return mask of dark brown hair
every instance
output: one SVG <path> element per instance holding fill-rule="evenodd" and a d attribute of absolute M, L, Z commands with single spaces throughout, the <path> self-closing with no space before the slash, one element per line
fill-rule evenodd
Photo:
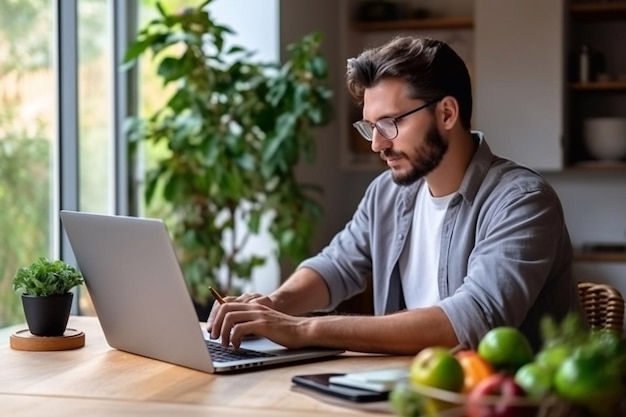
<path fill-rule="evenodd" d="M 372 87 L 377 84 L 380 80 L 388 78 L 398 78 L 406 82 L 409 87 L 409 97 L 418 98 L 428 101 L 440 99 L 446 96 L 453 96 L 459 104 L 460 119 L 463 126 L 469 130 L 472 110 L 471 82 L 467 68 L 464 62 L 452 48 L 444 42 L 430 38 L 410 37 L 398 37 L 381 46 L 363 51 L 358 57 L 349 59 L 347 65 L 347 86 L 352 96 L 362 105 L 365 89 Z"/>

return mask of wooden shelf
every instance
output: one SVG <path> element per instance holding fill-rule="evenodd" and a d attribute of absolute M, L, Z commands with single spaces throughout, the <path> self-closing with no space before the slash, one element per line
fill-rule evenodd
<path fill-rule="evenodd" d="M 578 83 L 574 83 L 570 84 L 570 89 L 573 91 L 585 92 L 598 91 L 626 91 L 626 81 L 596 81 L 598 82 Z"/>
<path fill-rule="evenodd" d="M 581 161 L 568 166 L 568 170 L 579 171 L 612 172 L 626 172 L 626 163 L 622 162 L 600 161 Z"/>
<path fill-rule="evenodd" d="M 603 2 L 574 3 L 570 5 L 570 12 L 573 18 L 581 20 L 617 20 L 626 18 L 626 1 L 618 1 L 610 2 L 607 1 Z"/>
<path fill-rule="evenodd" d="M 469 29 L 473 28 L 473 17 L 444 17 L 442 18 L 408 19 L 374 22 L 352 22 L 353 29 L 364 31 L 386 31 L 409 30 L 426 30 L 449 29 Z"/>
<path fill-rule="evenodd" d="M 626 262 L 626 252 L 576 252 L 574 255 L 574 261 L 577 262 Z"/>

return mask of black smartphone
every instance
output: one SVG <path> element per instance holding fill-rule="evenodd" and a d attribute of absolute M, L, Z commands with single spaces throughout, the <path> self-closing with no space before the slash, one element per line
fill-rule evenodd
<path fill-rule="evenodd" d="M 384 401 L 388 399 L 389 392 L 380 392 L 363 389 L 344 386 L 330 383 L 329 378 L 333 376 L 339 376 L 345 374 L 337 373 L 323 373 L 319 374 L 297 375 L 292 377 L 292 382 L 296 385 L 312 389 L 318 392 L 355 402 L 369 402 Z"/>

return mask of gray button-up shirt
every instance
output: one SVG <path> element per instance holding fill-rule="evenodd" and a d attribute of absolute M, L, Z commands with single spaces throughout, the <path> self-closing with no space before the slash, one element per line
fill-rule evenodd
<path fill-rule="evenodd" d="M 460 343 L 475 349 L 481 337 L 490 329 L 500 325 L 517 326 L 525 333 L 535 348 L 539 346 L 539 322 L 542 316 L 551 315 L 560 318 L 570 311 L 580 311 L 577 289 L 572 273 L 572 248 L 558 196 L 545 180 L 535 171 L 494 155 L 480 132 L 473 132 L 479 145 L 455 197 L 451 201 L 443 221 L 438 276 L 440 300 L 437 304 L 449 318 Z M 330 310 L 346 299 L 364 290 L 370 276 L 373 280 L 374 310 L 377 316 L 405 309 L 398 264 L 399 258 L 410 232 L 417 192 L 425 183 L 423 179 L 410 186 L 399 186 L 393 182 L 390 172 L 386 171 L 377 177 L 369 186 L 352 219 L 317 256 L 304 261 L 300 266 L 316 270 L 327 283 L 331 297 Z"/>

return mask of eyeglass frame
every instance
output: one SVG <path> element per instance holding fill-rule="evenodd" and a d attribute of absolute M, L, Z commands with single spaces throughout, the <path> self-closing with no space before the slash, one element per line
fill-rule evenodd
<path fill-rule="evenodd" d="M 366 120 L 360 120 L 353 123 L 353 126 L 362 137 L 369 142 L 373 141 L 373 133 L 375 128 L 385 139 L 392 140 L 397 138 L 399 134 L 399 129 L 397 123 L 398 121 L 427 107 L 442 100 L 442 98 L 432 100 L 426 103 L 395 117 L 385 117 L 380 119 L 375 122 L 371 122 Z M 396 132 L 393 137 L 386 136 L 377 125 L 384 120 L 389 120 L 393 123 Z M 370 135 L 369 137 L 365 135 L 366 130 L 362 130 L 364 126 L 368 126 Z"/>

